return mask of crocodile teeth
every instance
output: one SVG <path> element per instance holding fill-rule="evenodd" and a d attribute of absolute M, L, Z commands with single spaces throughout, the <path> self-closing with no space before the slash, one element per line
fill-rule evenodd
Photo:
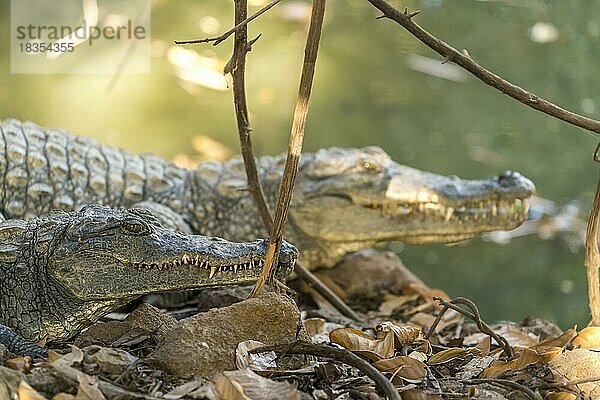
<path fill-rule="evenodd" d="M 236 263 L 233 267 L 235 273 L 237 273 L 238 269 L 238 265 Z"/>
<path fill-rule="evenodd" d="M 187 264 L 188 262 L 189 264 L 190 259 L 188 255 L 184 254 L 182 257 L 182 261 Z"/>
<path fill-rule="evenodd" d="M 209 279 L 212 279 L 215 274 L 217 271 L 217 267 L 211 267 L 210 273 L 209 275 Z"/>
<path fill-rule="evenodd" d="M 444 220 L 446 222 L 448 222 L 454 213 L 454 208 L 450 207 L 448 207 L 446 211 L 445 217 Z"/>

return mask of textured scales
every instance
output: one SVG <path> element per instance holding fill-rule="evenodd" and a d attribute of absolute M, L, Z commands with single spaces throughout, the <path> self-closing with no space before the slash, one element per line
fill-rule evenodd
<path fill-rule="evenodd" d="M 88 205 L 78 212 L 53 212 L 49 215 L 28 220 L 11 220 L 0 223 L 0 343 L 8 344 L 13 350 L 21 344 L 12 331 L 29 340 L 43 342 L 68 338 L 98 320 L 101 316 L 118 308 L 141 295 L 169 291 L 255 282 L 265 260 L 266 240 L 243 243 L 234 243 L 219 238 L 185 234 L 163 226 L 148 210 L 134 209 L 115 209 L 97 205 Z M 278 279 L 291 274 L 298 253 L 294 247 L 284 241 L 277 266 Z"/>
<path fill-rule="evenodd" d="M 302 259 L 311 267 L 334 265 L 348 252 L 368 247 L 377 242 L 395 240 L 413 243 L 446 243 L 467 239 L 481 232 L 516 228 L 527 216 L 527 200 L 535 189 L 531 182 L 514 171 L 484 180 L 471 181 L 424 172 L 396 163 L 381 149 L 373 147 L 358 149 L 329 149 L 303 154 L 285 238 L 299 247 Z M 121 149 L 99 144 L 91 139 L 71 135 L 64 131 L 45 129 L 32 123 L 7 120 L 0 125 L 0 151 L 4 150 L 4 156 L 0 158 L 0 208 L 5 218 L 28 218 L 47 213 L 52 209 L 73 210 L 89 203 L 99 203 L 114 207 L 130 207 L 140 203 L 154 211 L 159 207 L 163 222 L 203 235 L 224 237 L 236 241 L 245 241 L 266 235 L 250 194 L 246 190 L 246 180 L 242 161 L 238 158 L 224 163 L 208 162 L 200 164 L 195 170 L 186 170 L 152 155 L 135 156 Z M 271 206 L 275 203 L 284 161 L 283 157 L 262 157 L 257 160 L 261 184 Z"/>

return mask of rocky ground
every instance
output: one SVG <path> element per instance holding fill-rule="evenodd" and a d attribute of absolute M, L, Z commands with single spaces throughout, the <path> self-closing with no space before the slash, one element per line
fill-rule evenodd
<path fill-rule="evenodd" d="M 405 268 L 394 254 L 367 250 L 348 257 L 334 269 L 318 272 L 319 277 L 359 312 L 363 320 L 359 322 L 342 317 L 310 288 L 296 283 L 297 296 L 271 293 L 245 301 L 248 288 L 206 289 L 166 311 L 141 302 L 131 313 L 115 314 L 84 332 L 72 343 L 51 352 L 48 360 L 33 360 L 11 355 L 0 345 L 0 399 L 100 400 L 105 399 L 370 399 L 544 399 L 563 400 L 600 398 L 600 389 L 596 381 L 600 375 L 600 329 L 592 327 L 562 331 L 552 323 L 531 318 L 516 324 L 487 325 L 474 304 L 465 299 L 449 299 L 442 291 L 429 288 Z M 275 346 L 265 350 L 254 350 L 265 346 Z"/>

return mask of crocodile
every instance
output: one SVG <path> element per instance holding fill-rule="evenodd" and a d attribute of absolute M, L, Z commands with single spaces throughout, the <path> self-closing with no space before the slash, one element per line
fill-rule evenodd
<path fill-rule="evenodd" d="M 106 314 L 145 294 L 212 286 L 249 283 L 255 281 L 260 274 L 266 253 L 267 241 L 262 239 L 244 243 L 234 243 L 221 238 L 187 234 L 162 225 L 149 210 L 114 208 L 91 204 L 75 212 L 54 211 L 45 216 L 24 220 L 13 219 L 0 223 L 0 341 L 13 352 L 45 355 L 44 350 L 35 344 L 68 339 Z M 283 242 L 275 273 L 280 280 L 292 272 L 298 253 L 294 246 Z"/>
<path fill-rule="evenodd" d="M 485 180 L 464 180 L 454 176 L 448 177 L 418 170 L 395 162 L 380 147 L 349 148 L 333 148 L 302 154 L 285 236 L 300 249 L 300 257 L 310 269 L 335 265 L 347 253 L 370 247 L 377 242 L 398 241 L 409 243 L 447 243 L 465 240 L 483 232 L 514 229 L 527 218 L 528 200 L 534 190 L 534 183 L 517 172 L 509 171 Z M 75 210 L 90 202 L 116 207 L 145 207 L 180 229 L 202 235 L 223 237 L 235 241 L 247 241 L 267 235 L 247 186 L 243 162 L 239 157 L 223 163 L 204 162 L 194 169 L 185 169 L 151 154 L 135 155 L 121 149 L 101 144 L 87 137 L 73 135 L 63 130 L 45 129 L 33 123 L 10 119 L 0 123 L 0 212 L 7 218 L 29 218 L 47 213 L 52 209 Z M 285 156 L 265 156 L 257 159 L 259 178 L 267 201 L 272 207 L 276 202 Z"/>

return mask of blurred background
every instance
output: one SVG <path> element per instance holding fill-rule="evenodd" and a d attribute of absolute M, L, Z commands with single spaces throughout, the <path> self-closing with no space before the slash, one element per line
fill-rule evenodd
<path fill-rule="evenodd" d="M 441 288 L 452 296 L 468 296 L 477 302 L 486 321 L 519 320 L 529 315 L 556 320 L 563 328 L 588 322 L 587 292 L 581 235 L 598 178 L 598 165 L 590 161 L 598 139 L 588 133 L 534 111 L 488 87 L 451 64 L 441 65 L 439 57 L 391 21 L 374 19 L 379 13 L 365 0 L 329 0 L 307 126 L 305 152 L 331 146 L 380 145 L 399 163 L 446 175 L 455 174 L 465 178 L 483 178 L 508 169 L 518 170 L 533 180 L 543 201 L 533 210 L 534 217 L 543 217 L 529 235 L 510 238 L 496 235 L 453 246 L 417 246 L 394 243 L 383 246 L 398 253 L 407 266 L 431 286 Z M 220 0 L 153 0 L 151 16 L 152 74 L 126 75 L 19 75 L 10 73 L 8 2 L 0 2 L 0 118 L 31 120 L 44 126 L 65 128 L 135 152 L 153 152 L 188 166 L 205 157 L 227 157 L 230 149 L 237 154 L 238 142 L 230 88 L 221 72 L 231 53 L 232 39 L 220 45 L 173 46 L 173 40 L 216 36 L 232 27 L 233 2 Z M 501 0 L 495 1 L 393 0 L 395 6 L 423 10 L 415 21 L 459 49 L 465 48 L 475 60 L 509 80 L 577 113 L 600 119 L 600 0 Z M 311 2 L 286 0 L 250 24 L 250 37 L 263 33 L 247 59 L 248 99 L 256 149 L 259 155 L 285 151 L 298 84 Z M 268 1 L 249 0 L 251 14 Z"/>

